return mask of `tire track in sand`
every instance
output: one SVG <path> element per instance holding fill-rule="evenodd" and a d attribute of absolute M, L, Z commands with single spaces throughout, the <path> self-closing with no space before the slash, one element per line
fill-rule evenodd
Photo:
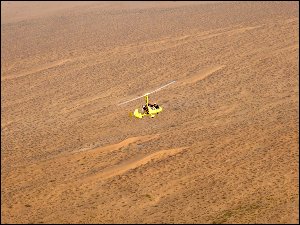
<path fill-rule="evenodd" d="M 151 154 L 147 155 L 141 155 L 131 159 L 125 161 L 118 165 L 110 167 L 105 169 L 99 173 L 88 177 L 81 181 L 85 183 L 86 183 L 110 178 L 114 176 L 120 175 L 130 170 L 135 169 L 148 163 L 164 159 L 177 154 L 187 149 L 187 147 L 183 147 L 179 148 L 176 148 L 164 150 L 160 150 Z"/>
<path fill-rule="evenodd" d="M 186 76 L 186 77 L 180 80 L 181 85 L 183 85 L 195 83 L 206 78 L 216 72 L 224 68 L 226 66 L 224 65 L 217 65 L 215 66 L 203 69 L 197 72 L 194 72 L 192 73 L 196 75 L 188 76 Z"/>
<path fill-rule="evenodd" d="M 1 76 L 1 81 L 11 80 L 14 79 L 26 76 L 33 74 L 49 69 L 65 64 L 67 62 L 71 61 L 70 59 L 66 59 L 64 60 L 60 60 L 52 63 L 48 63 L 44 65 L 40 66 L 36 68 L 34 68 L 28 71 L 14 75 L 9 75 L 2 77 Z"/>
<path fill-rule="evenodd" d="M 160 135 L 156 134 L 158 135 L 151 135 L 132 137 L 128 138 L 123 141 L 119 142 L 119 143 L 106 146 L 102 147 L 92 148 L 94 147 L 85 147 L 80 149 L 73 152 L 71 153 L 77 153 L 89 151 L 92 152 L 110 152 L 118 150 L 131 144 L 139 141 L 140 143 L 149 141 L 158 137 Z"/>

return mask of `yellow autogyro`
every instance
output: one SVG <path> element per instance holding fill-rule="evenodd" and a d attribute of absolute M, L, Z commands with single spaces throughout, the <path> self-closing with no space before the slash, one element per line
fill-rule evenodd
<path fill-rule="evenodd" d="M 119 104 L 120 105 L 125 104 L 132 101 L 136 100 L 143 97 L 145 98 L 145 105 L 142 106 L 142 110 L 140 113 L 138 108 L 134 110 L 133 115 L 137 118 L 141 119 L 145 116 L 149 116 L 152 118 L 154 118 L 156 114 L 162 112 L 162 107 L 155 103 L 154 104 L 150 104 L 149 101 L 149 94 L 156 92 L 169 85 L 177 81 L 173 81 L 157 89 L 156 90 L 133 99 L 127 101 Z M 132 115 L 132 113 L 129 114 Z"/>

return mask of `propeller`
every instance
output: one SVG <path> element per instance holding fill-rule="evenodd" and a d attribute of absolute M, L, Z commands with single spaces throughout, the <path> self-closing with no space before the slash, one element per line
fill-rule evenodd
<path fill-rule="evenodd" d="M 119 104 L 118 105 L 118 106 L 121 105 L 125 104 L 138 99 L 150 94 L 154 93 L 172 84 L 176 82 L 177 81 L 173 81 L 169 83 L 165 85 L 164 85 L 153 91 L 145 94 L 141 96 L 135 98 L 121 103 Z"/>

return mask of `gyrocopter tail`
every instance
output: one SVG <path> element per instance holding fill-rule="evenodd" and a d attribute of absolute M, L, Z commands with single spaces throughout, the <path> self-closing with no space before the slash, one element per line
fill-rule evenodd
<path fill-rule="evenodd" d="M 133 113 L 136 118 L 141 118 L 139 119 L 143 118 L 142 112 L 141 114 L 138 110 L 139 109 L 135 109 L 134 113 Z"/>

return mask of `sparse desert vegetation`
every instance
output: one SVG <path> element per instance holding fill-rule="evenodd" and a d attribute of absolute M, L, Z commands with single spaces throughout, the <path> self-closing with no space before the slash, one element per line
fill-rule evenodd
<path fill-rule="evenodd" d="M 1 7 L 1 223 L 294 223 L 299 224 L 299 15 L 299 2 L 293 2 L 102 2 L 17 2 L 3 1 Z M 150 100 L 161 104 L 165 110 L 154 118 L 134 119 L 127 114 L 144 103 L 142 99 L 120 106 L 116 104 L 150 91 L 175 79 L 175 84 L 150 96 Z"/>

